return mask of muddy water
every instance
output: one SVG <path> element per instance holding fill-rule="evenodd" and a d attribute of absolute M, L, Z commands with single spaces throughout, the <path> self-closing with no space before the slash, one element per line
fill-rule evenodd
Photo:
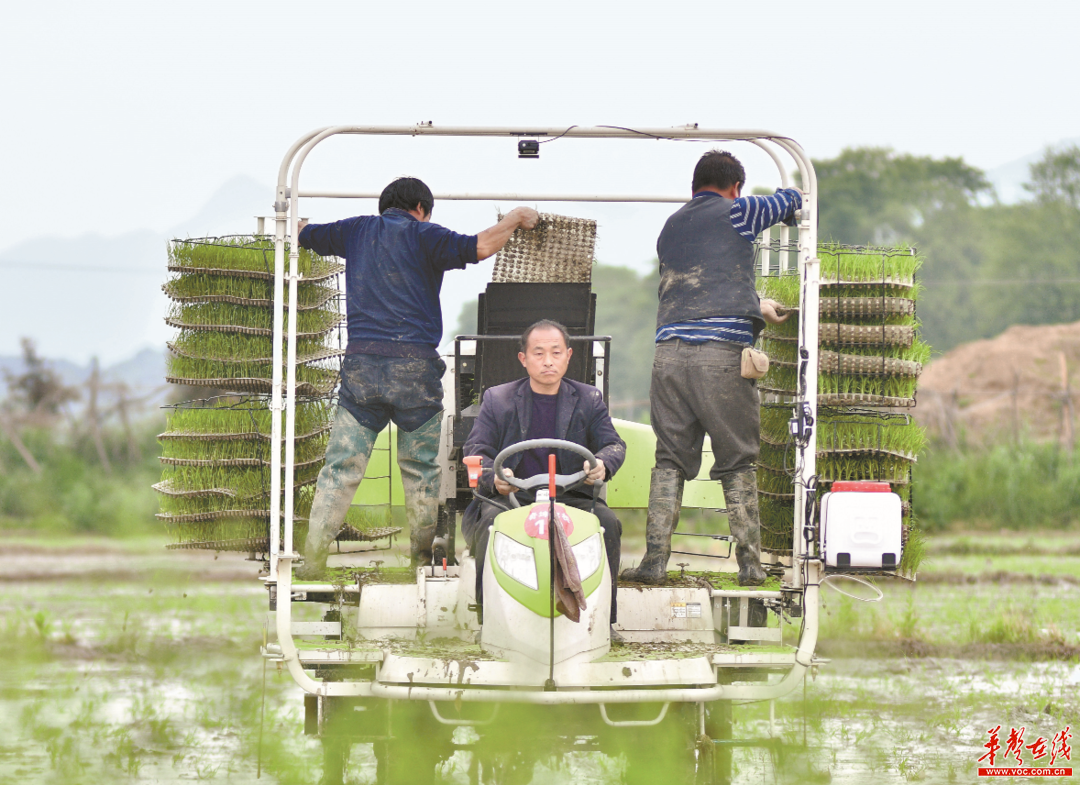
<path fill-rule="evenodd" d="M 271 667 L 265 675 L 258 651 L 267 602 L 254 577 L 256 566 L 238 559 L 194 553 L 163 553 L 156 542 L 146 546 L 70 543 L 7 546 L 0 570 L 0 783 L 55 782 L 71 783 L 212 781 L 288 783 L 317 782 L 323 757 L 318 743 L 302 735 L 302 695 L 288 676 Z M 823 665 L 802 690 L 775 705 L 771 722 L 767 703 L 735 707 L 735 736 L 742 738 L 780 737 L 786 744 L 781 757 L 758 747 L 735 751 L 735 783 L 808 782 L 866 783 L 973 782 L 988 730 L 1000 724 L 1002 751 L 1009 728 L 1025 728 L 1025 742 L 1051 737 L 1065 726 L 1080 727 L 1080 668 L 1075 661 L 1018 661 L 986 659 L 892 657 L 863 659 L 847 656 Z M 932 636 L 941 622 L 942 591 L 951 591 L 953 603 L 973 603 L 1001 593 L 1000 585 L 979 583 L 954 587 L 922 587 L 914 596 L 914 609 L 898 609 L 871 624 L 852 610 L 844 621 L 878 630 L 889 619 L 922 612 L 924 636 Z M 624 763 L 596 753 L 578 753 L 536 765 L 533 783 L 615 783 L 621 779 Z M 369 747 L 354 748 L 348 781 L 375 782 L 375 763 Z M 459 751 L 439 771 L 443 782 L 469 783 L 470 755 Z M 1032 613 L 1061 602 L 1059 586 L 1023 603 Z M 907 601 L 898 594 L 888 598 L 895 606 Z"/>

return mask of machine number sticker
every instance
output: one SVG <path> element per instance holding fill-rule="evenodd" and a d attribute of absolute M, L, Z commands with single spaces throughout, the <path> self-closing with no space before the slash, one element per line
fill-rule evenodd
<path fill-rule="evenodd" d="M 702 614 L 701 611 L 701 603 L 673 603 L 671 606 L 673 618 L 700 618 Z"/>

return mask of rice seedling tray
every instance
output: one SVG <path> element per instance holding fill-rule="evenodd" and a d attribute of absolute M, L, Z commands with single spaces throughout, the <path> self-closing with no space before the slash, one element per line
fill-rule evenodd
<path fill-rule="evenodd" d="M 267 509 L 223 509 L 210 511 L 193 513 L 171 513 L 163 512 L 155 514 L 156 518 L 165 522 L 178 524 L 210 522 L 221 519 L 239 519 L 248 518 L 262 520 L 269 520 L 271 512 Z"/>
<path fill-rule="evenodd" d="M 179 265 L 170 263 L 167 268 L 169 272 L 177 272 L 189 274 L 214 275 L 243 278 L 251 278 L 272 281 L 275 277 L 273 272 L 209 267 L 202 267 Z M 344 272 L 346 265 L 339 263 L 329 263 L 317 273 L 302 276 L 301 281 L 312 282 L 320 282 Z"/>
<path fill-rule="evenodd" d="M 272 381 L 268 378 L 241 377 L 237 378 L 220 377 L 204 378 L 166 376 L 167 383 L 185 386 L 202 386 L 221 389 L 230 389 L 243 392 L 262 393 L 270 393 L 273 388 Z M 325 394 L 333 390 L 337 382 L 336 378 L 316 384 L 308 382 L 297 382 L 296 391 L 298 395 L 307 396 L 315 396 Z"/>
<path fill-rule="evenodd" d="M 204 467 L 214 468 L 237 467 L 248 467 L 255 468 L 268 467 L 272 465 L 270 461 L 259 458 L 200 459 L 178 458 L 160 456 L 159 461 L 163 464 L 173 466 Z M 313 459 L 293 464 L 297 470 L 310 467 L 324 462 L 323 456 Z"/>
<path fill-rule="evenodd" d="M 193 487 L 177 484 L 174 480 L 166 479 L 152 485 L 153 490 L 170 497 L 188 499 L 204 499 L 212 497 L 223 497 L 231 499 L 254 499 L 269 496 L 269 490 L 250 493 L 241 492 L 231 487 L 222 486 L 214 487 Z M 313 476 L 294 482 L 293 488 L 298 489 L 315 484 L 317 477 Z"/>
<path fill-rule="evenodd" d="M 915 337 L 915 325 L 888 325 L 884 324 L 862 325 L 831 323 L 820 323 L 819 328 L 819 342 L 825 344 L 876 346 L 891 346 L 912 347 Z M 797 342 L 799 337 L 797 323 L 784 330 L 784 325 L 771 326 L 762 333 L 763 337 L 774 341 Z"/>
<path fill-rule="evenodd" d="M 912 375 L 852 374 L 843 374 L 822 372 L 818 374 L 817 390 L 819 397 L 827 395 L 852 395 L 859 394 L 898 398 L 914 398 L 917 385 L 917 377 Z M 794 364 L 788 363 L 775 365 L 771 364 L 767 374 L 759 381 L 759 388 L 781 394 L 794 395 L 799 386 L 799 368 Z"/>
<path fill-rule="evenodd" d="M 266 237 L 253 235 L 225 235 L 213 237 L 175 239 L 170 242 L 167 251 L 169 269 L 186 272 L 212 271 L 233 275 L 244 273 L 258 274 L 272 280 L 275 274 L 275 254 L 274 239 Z M 330 257 L 324 257 L 300 247 L 297 254 L 297 272 L 306 279 L 325 278 L 328 270 L 338 268 L 334 274 L 344 269 L 344 265 Z M 292 272 L 290 246 L 285 244 L 285 273 Z"/>
<path fill-rule="evenodd" d="M 272 331 L 274 318 L 273 309 L 267 306 L 238 305 L 224 302 L 188 303 L 172 302 L 165 322 L 183 329 L 208 329 L 232 327 L 240 327 Z M 304 333 L 322 334 L 340 325 L 345 319 L 336 307 L 330 306 L 325 308 L 300 310 L 297 315 L 298 335 Z"/>
<path fill-rule="evenodd" d="M 177 440 L 234 441 L 270 441 L 270 434 L 254 431 L 231 433 L 198 432 L 184 431 L 171 431 L 159 434 L 156 439 L 163 440 Z M 294 441 L 299 442 L 330 432 L 331 426 L 328 424 L 317 429 L 304 434 L 295 436 Z"/>
<path fill-rule="evenodd" d="M 194 360 L 203 360 L 227 363 L 273 363 L 273 341 L 269 337 L 245 335 L 225 335 L 214 332 L 185 331 L 174 341 L 167 342 L 167 347 L 174 355 Z M 325 346 L 320 339 L 305 338 L 297 342 L 297 362 L 303 364 L 344 356 L 344 349 Z M 281 356 L 285 356 L 284 346 Z"/>
<path fill-rule="evenodd" d="M 207 279 L 200 281 L 198 276 L 185 276 L 162 284 L 162 291 L 173 301 L 179 303 L 227 303 L 235 305 L 274 308 L 272 287 L 263 281 L 244 281 L 233 279 Z M 301 311 L 322 308 L 331 300 L 339 296 L 339 289 L 315 284 L 309 284 L 298 287 L 297 310 Z M 290 307 L 287 301 L 284 305 L 286 312 Z"/>
<path fill-rule="evenodd" d="M 853 374 L 869 376 L 901 376 L 916 377 L 920 375 L 923 367 L 922 363 L 877 355 L 861 355 L 843 354 L 831 351 L 822 351 L 819 355 L 819 372 L 828 373 Z M 800 363 L 770 358 L 770 366 L 797 369 Z"/>
<path fill-rule="evenodd" d="M 249 552 L 269 552 L 269 536 L 214 540 L 208 539 L 178 542 L 166 545 L 167 550 L 207 550 Z M 402 527 L 381 527 L 365 531 L 359 531 L 346 523 L 336 541 L 357 542 L 372 542 L 398 534 L 402 531 Z"/>
<path fill-rule="evenodd" d="M 254 336 L 272 336 L 273 332 L 272 328 L 250 327 L 242 325 L 222 324 L 207 324 L 189 323 L 168 317 L 164 319 L 167 325 L 181 330 L 209 331 L 230 334 L 240 334 Z M 301 340 L 321 337 L 331 332 L 344 321 L 344 316 L 338 315 L 335 321 L 324 328 L 314 331 L 297 331 L 297 338 Z M 284 335 L 288 335 L 287 329 Z"/>
<path fill-rule="evenodd" d="M 819 437 L 817 455 L 879 455 L 892 457 L 917 463 L 917 454 L 913 453 L 870 446 L 851 448 L 840 448 L 822 447 L 820 434 Z M 773 447 L 782 448 L 793 444 L 792 442 L 777 440 L 762 433 L 761 440 L 763 444 L 768 444 Z"/>

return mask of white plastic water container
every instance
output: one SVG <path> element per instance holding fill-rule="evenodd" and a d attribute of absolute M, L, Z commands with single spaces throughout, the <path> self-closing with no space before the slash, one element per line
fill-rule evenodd
<path fill-rule="evenodd" d="M 886 492 L 876 489 L 872 491 L 835 490 L 840 483 L 835 483 L 833 492 L 823 494 L 821 505 L 820 545 L 827 567 L 895 570 L 902 555 L 902 504 L 899 495 L 888 491 L 888 484 L 882 483 Z"/>

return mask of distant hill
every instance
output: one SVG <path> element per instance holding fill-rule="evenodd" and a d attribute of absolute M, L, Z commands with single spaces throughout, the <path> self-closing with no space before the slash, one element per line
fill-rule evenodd
<path fill-rule="evenodd" d="M 255 231 L 255 216 L 271 214 L 272 189 L 242 175 L 223 184 L 194 216 L 164 233 L 143 230 L 112 237 L 89 234 L 76 237 L 53 236 L 34 238 L 0 252 L 0 266 L 4 273 L 7 295 L 0 313 L 0 354 L 17 355 L 21 336 L 33 337 L 42 356 L 87 359 L 96 355 L 106 363 L 116 363 L 147 347 L 162 347 L 172 332 L 162 321 L 169 304 L 159 287 L 166 280 L 165 251 L 167 241 L 174 237 L 204 236 Z"/>
<path fill-rule="evenodd" d="M 1029 166 L 1043 157 L 1045 150 L 1040 150 L 997 167 L 986 172 L 987 177 L 993 185 L 1000 201 L 1007 204 L 1011 204 L 1029 199 L 1031 195 L 1023 188 L 1023 184 L 1029 181 Z M 1080 145 L 1080 137 L 1076 137 L 1059 141 L 1053 147 Z"/>

